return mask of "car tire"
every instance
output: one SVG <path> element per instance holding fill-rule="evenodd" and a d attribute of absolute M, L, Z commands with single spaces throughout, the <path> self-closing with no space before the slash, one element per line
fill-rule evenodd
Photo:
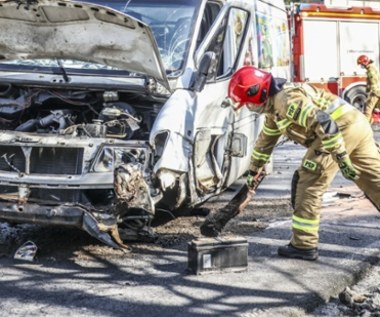
<path fill-rule="evenodd" d="M 344 99 L 352 105 L 362 112 L 363 112 L 364 108 L 367 98 L 366 87 L 363 85 L 360 85 L 353 87 L 347 91 L 344 95 Z"/>

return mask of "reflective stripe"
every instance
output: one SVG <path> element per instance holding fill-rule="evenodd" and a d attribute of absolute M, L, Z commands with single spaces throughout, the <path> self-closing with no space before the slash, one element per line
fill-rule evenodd
<path fill-rule="evenodd" d="M 312 104 L 308 104 L 308 105 L 304 107 L 301 111 L 301 113 L 299 117 L 298 122 L 301 126 L 306 127 L 307 121 L 308 116 L 310 112 L 314 107 L 314 105 Z"/>
<path fill-rule="evenodd" d="M 340 106 L 344 104 L 343 100 L 339 98 L 335 98 L 335 100 L 331 103 L 329 105 L 325 111 L 326 112 L 331 115 L 334 111 L 338 109 Z"/>
<path fill-rule="evenodd" d="M 293 215 L 292 218 L 293 221 L 306 224 L 319 225 L 320 221 L 319 218 L 315 219 L 307 219 Z"/>
<path fill-rule="evenodd" d="M 326 140 L 324 140 L 322 141 L 322 145 L 327 149 L 331 148 L 337 145 L 338 144 L 342 144 L 343 140 L 342 134 L 339 131 L 339 133 L 332 137 Z"/>
<path fill-rule="evenodd" d="M 263 129 L 263 133 L 266 135 L 271 136 L 276 136 L 281 135 L 281 131 L 278 129 L 273 129 L 268 127 L 264 125 Z"/>
<path fill-rule="evenodd" d="M 345 104 L 341 104 L 340 107 L 339 107 L 331 113 L 330 114 L 331 118 L 335 120 L 339 118 L 346 113 L 353 110 L 354 108 L 350 104 L 344 103 Z"/>
<path fill-rule="evenodd" d="M 318 217 L 318 219 L 306 219 L 293 215 L 292 220 L 292 227 L 299 230 L 306 232 L 317 232 L 319 229 L 319 225 L 320 221 Z"/>
<path fill-rule="evenodd" d="M 276 122 L 276 124 L 279 130 L 283 130 L 287 128 L 292 122 L 291 121 L 287 119 L 283 119 L 283 120 Z"/>
<path fill-rule="evenodd" d="M 256 160 L 259 160 L 268 161 L 270 157 L 270 155 L 256 151 L 257 150 L 253 150 L 251 157 Z"/>
<path fill-rule="evenodd" d="M 292 227 L 299 230 L 306 232 L 318 232 L 319 228 L 319 226 L 313 227 L 308 227 L 304 225 L 300 225 L 293 223 Z"/>

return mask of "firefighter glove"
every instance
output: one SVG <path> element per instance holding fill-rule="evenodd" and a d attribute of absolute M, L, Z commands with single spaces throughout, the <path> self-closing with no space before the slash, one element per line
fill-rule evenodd
<path fill-rule="evenodd" d="M 253 190 L 257 187 L 258 183 L 258 177 L 257 177 L 259 173 L 260 172 L 256 171 L 250 170 L 246 179 L 246 183 L 249 189 L 253 189 Z"/>
<path fill-rule="evenodd" d="M 340 169 L 342 174 L 346 179 L 351 180 L 353 181 L 358 179 L 358 173 L 354 167 L 347 153 L 342 154 L 344 155 L 338 155 L 337 157 L 338 161 L 338 165 Z"/>

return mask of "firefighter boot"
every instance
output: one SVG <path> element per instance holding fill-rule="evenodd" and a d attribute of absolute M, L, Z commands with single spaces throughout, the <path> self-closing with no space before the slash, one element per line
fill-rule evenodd
<path fill-rule="evenodd" d="M 318 250 L 317 248 L 309 249 L 300 249 L 295 247 L 290 244 L 286 245 L 288 246 L 283 246 L 278 248 L 278 255 L 285 257 L 292 258 L 298 258 L 300 259 L 312 261 L 317 260 L 318 256 Z"/>

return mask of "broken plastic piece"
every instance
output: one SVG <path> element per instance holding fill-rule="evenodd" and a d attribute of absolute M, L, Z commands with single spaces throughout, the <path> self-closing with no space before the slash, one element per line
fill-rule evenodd
<path fill-rule="evenodd" d="M 38 248 L 37 247 L 35 243 L 29 240 L 29 241 L 26 242 L 18 248 L 14 255 L 14 259 L 23 260 L 33 262 Z"/>
<path fill-rule="evenodd" d="M 336 196 L 341 199 L 342 198 L 350 198 L 353 196 L 349 193 L 338 192 L 337 191 Z"/>

